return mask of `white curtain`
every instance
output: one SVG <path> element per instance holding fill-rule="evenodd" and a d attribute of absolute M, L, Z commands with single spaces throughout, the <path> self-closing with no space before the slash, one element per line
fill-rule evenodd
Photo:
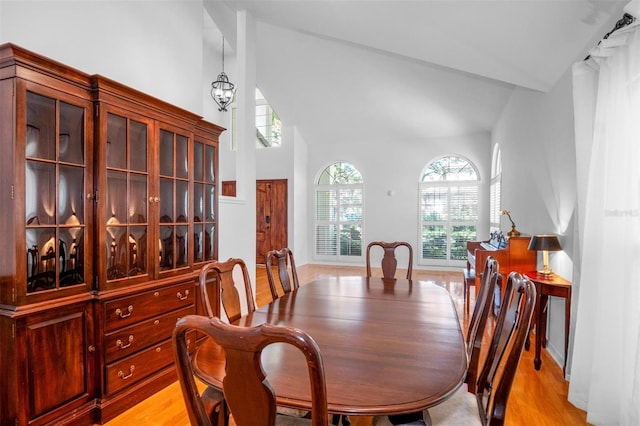
<path fill-rule="evenodd" d="M 591 58 L 573 66 L 574 99 L 579 216 L 578 235 L 580 259 L 575 276 L 579 277 L 579 287 L 574 290 L 575 328 L 569 397 L 570 402 L 587 411 L 587 422 L 597 425 L 640 425 L 640 22 L 636 22 L 613 33 L 590 52 Z M 626 12 L 639 18 L 640 2 L 635 0 L 625 7 Z"/>

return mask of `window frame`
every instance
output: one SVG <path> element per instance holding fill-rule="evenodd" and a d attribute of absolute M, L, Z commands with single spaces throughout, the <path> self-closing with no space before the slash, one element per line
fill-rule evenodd
<path fill-rule="evenodd" d="M 464 266 L 466 262 L 466 244 L 464 244 L 464 255 L 460 255 L 460 259 L 452 259 L 452 249 L 455 245 L 451 237 L 455 227 L 475 227 L 473 234 L 461 242 L 476 240 L 479 224 L 479 207 L 481 183 L 479 172 L 474 163 L 462 155 L 451 154 L 441 156 L 433 159 L 422 169 L 418 186 L 418 235 L 417 239 L 419 251 L 418 260 L 418 265 L 433 267 L 445 267 Z M 463 161 L 471 167 L 475 179 L 450 179 L 437 181 L 433 180 L 423 180 L 431 165 L 446 158 L 457 158 Z M 475 218 L 468 220 L 454 220 L 450 213 L 452 209 L 452 188 L 457 188 L 456 191 L 469 189 L 475 192 Z M 446 210 L 444 214 L 447 220 L 423 220 L 423 199 L 427 189 L 446 189 Z M 424 244 L 426 241 L 423 237 L 423 230 L 425 226 L 445 226 L 445 258 L 429 258 L 424 256 L 425 250 Z"/>
<path fill-rule="evenodd" d="M 489 227 L 490 233 L 501 230 L 502 202 L 502 169 L 501 150 L 499 144 L 495 143 L 492 155 L 490 191 L 489 205 L 490 203 L 489 214 Z"/>
<path fill-rule="evenodd" d="M 341 263 L 361 263 L 364 256 L 364 252 L 365 248 L 363 247 L 365 218 L 364 179 L 361 172 L 351 162 L 343 161 L 335 161 L 323 167 L 318 173 L 314 181 L 314 211 L 313 234 L 313 256 L 315 260 L 330 261 Z M 360 175 L 361 182 L 355 183 L 318 183 L 327 169 L 335 165 L 341 163 L 347 164 Z M 360 226 L 360 254 L 356 255 L 342 254 L 340 249 L 341 245 L 342 228 L 346 226 L 355 226 Z M 335 254 L 318 253 L 319 242 L 318 233 L 319 226 L 331 226 L 336 225 L 335 236 Z M 318 219 L 319 209 L 318 197 L 320 191 L 325 192 L 325 191 L 334 192 L 335 202 L 335 220 L 331 219 Z M 340 191 L 352 191 L 354 190 L 360 191 L 361 197 L 361 203 L 352 204 L 354 203 L 345 204 L 340 202 Z M 360 206 L 361 214 L 360 220 L 348 220 L 342 219 L 342 210 L 346 207 L 354 207 Z"/>

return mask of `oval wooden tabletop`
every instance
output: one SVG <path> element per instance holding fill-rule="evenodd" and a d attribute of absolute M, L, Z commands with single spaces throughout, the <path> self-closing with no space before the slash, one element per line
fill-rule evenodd
<path fill-rule="evenodd" d="M 455 308 L 447 290 L 430 282 L 359 277 L 330 277 L 311 282 L 242 318 L 236 324 L 246 326 L 258 325 L 265 322 L 303 329 L 314 338 L 320 347 L 325 369 L 329 411 L 336 414 L 383 415 L 420 411 L 444 400 L 463 383 L 467 366 L 464 339 Z M 304 357 L 283 343 L 268 347 L 262 358 L 268 381 L 276 391 L 279 405 L 305 409 L 310 408 L 310 394 Z M 220 389 L 224 371 L 224 357 L 219 348 L 209 340 L 202 344 L 194 357 L 197 375 L 210 385 Z"/>

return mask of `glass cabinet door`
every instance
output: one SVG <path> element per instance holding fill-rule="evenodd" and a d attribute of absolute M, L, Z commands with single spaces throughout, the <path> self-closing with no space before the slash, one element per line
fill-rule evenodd
<path fill-rule="evenodd" d="M 194 195 L 193 193 L 194 215 L 193 219 L 194 225 L 194 236 L 193 241 L 194 263 L 205 262 L 215 259 L 215 246 L 216 208 L 215 161 L 216 156 L 215 147 L 196 140 L 194 144 L 194 159 L 193 163 L 194 175 Z"/>
<path fill-rule="evenodd" d="M 159 249 L 158 255 L 160 272 L 172 270 L 189 266 L 189 205 L 189 176 L 188 159 L 189 137 L 166 129 L 160 129 L 159 136 Z"/>
<path fill-rule="evenodd" d="M 106 253 L 106 277 L 108 281 L 132 278 L 148 274 L 148 193 L 149 174 L 147 162 L 149 124 L 109 112 L 107 116 L 106 155 L 106 193 L 105 238 L 106 246 L 102 248 Z"/>
<path fill-rule="evenodd" d="M 26 264 L 27 294 L 85 284 L 85 254 L 87 249 L 85 209 L 87 148 L 86 143 L 86 133 L 87 106 L 79 106 L 27 90 L 25 158 L 25 210 Z"/>

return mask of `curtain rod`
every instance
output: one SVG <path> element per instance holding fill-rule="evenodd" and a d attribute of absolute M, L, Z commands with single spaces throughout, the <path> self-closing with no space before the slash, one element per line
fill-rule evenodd
<path fill-rule="evenodd" d="M 606 33 L 602 39 L 598 42 L 597 47 L 603 41 L 601 40 L 606 40 L 611 34 L 620 29 L 634 22 L 636 19 L 634 16 L 628 13 L 624 13 L 623 17 L 617 21 L 613 29 Z M 591 55 L 587 55 L 584 59 L 585 61 L 589 59 Z"/>

